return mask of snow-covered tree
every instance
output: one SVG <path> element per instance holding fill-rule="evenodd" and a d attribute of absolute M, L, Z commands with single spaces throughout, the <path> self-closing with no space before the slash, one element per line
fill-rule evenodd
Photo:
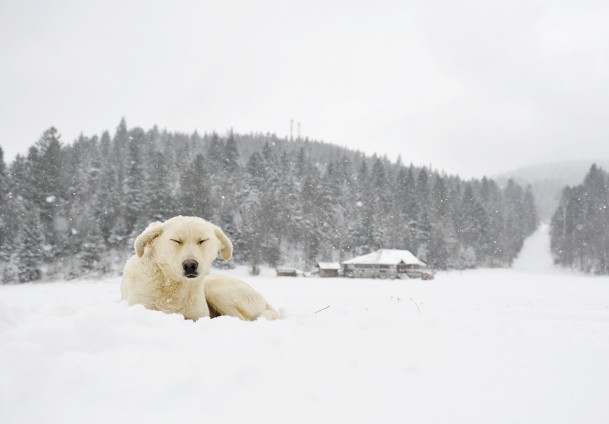
<path fill-rule="evenodd" d="M 0 261 L 7 261 L 8 245 L 8 223 L 7 221 L 9 212 L 6 207 L 8 203 L 9 191 L 9 184 L 3 149 L 0 146 L 0 205 L 2 206 L 0 209 Z"/>
<path fill-rule="evenodd" d="M 201 216 L 221 226 L 234 242 L 234 260 L 256 264 L 313 266 L 316 261 L 344 259 L 379 248 L 409 249 L 436 268 L 461 268 L 480 265 L 508 266 L 537 223 L 533 195 L 512 181 L 503 189 L 490 179 L 465 181 L 424 168 L 390 161 L 307 139 L 289 141 L 272 134 L 182 134 L 157 129 L 128 128 L 123 118 L 112 135 L 105 131 L 100 138 L 81 136 L 72 144 L 62 144 L 56 129 L 48 129 L 25 157 L 17 156 L 7 169 L 0 159 L 0 250 L 5 251 L 4 281 L 17 278 L 15 244 L 24 222 L 12 212 L 17 202 L 38 213 L 40 229 L 40 267 L 50 275 L 62 272 L 62 263 L 77 264 L 72 273 L 117 269 L 108 264 L 109 258 L 121 258 L 131 253 L 133 238 L 150 222 L 177 214 Z M 593 172 L 585 190 L 575 190 L 563 204 L 564 228 L 580 223 L 583 216 L 599 228 L 604 228 L 604 215 L 596 210 L 604 206 L 585 200 L 593 198 L 606 181 Z M 602 248 L 603 238 L 587 229 L 583 234 L 563 230 L 569 256 L 580 258 Z M 587 268 L 603 269 L 606 259 L 584 260 Z M 582 240 L 595 240 L 584 247 Z"/>
<path fill-rule="evenodd" d="M 144 211 L 149 221 L 163 221 L 173 216 L 175 209 L 175 202 L 173 196 L 173 191 L 172 182 L 169 177 L 169 171 L 162 154 L 159 152 L 153 152 L 151 161 L 145 171 L 144 196 L 145 207 Z"/>
<path fill-rule="evenodd" d="M 43 263 L 44 253 L 41 249 L 33 248 L 31 246 L 44 246 L 43 233 L 43 228 L 40 219 L 40 212 L 34 205 L 28 204 L 22 199 L 18 199 L 15 203 L 16 212 L 22 217 L 18 232 L 13 246 L 15 254 L 12 259 L 16 265 L 18 282 L 27 282 L 36 280 L 41 278 L 41 267 Z"/>
<path fill-rule="evenodd" d="M 593 164 L 582 183 L 575 187 L 567 187 L 563 190 L 559 205 L 553 216 L 551 224 L 551 248 L 555 261 L 559 264 L 592 273 L 603 274 L 609 274 L 609 175 Z"/>
<path fill-rule="evenodd" d="M 146 200 L 144 196 L 144 173 L 141 149 L 144 143 L 145 134 L 143 130 L 136 128 L 130 132 L 128 143 L 128 164 L 126 177 L 124 209 L 124 215 L 126 235 L 136 235 L 132 233 L 141 231 L 146 226 L 147 222 L 138 222 L 138 218 L 143 217 L 146 204 Z"/>
<path fill-rule="evenodd" d="M 197 154 L 189 164 L 185 168 L 182 174 L 177 197 L 178 199 L 177 213 L 182 215 L 203 217 L 205 219 L 212 219 L 215 210 L 214 201 L 212 201 L 211 192 L 209 186 L 209 176 L 205 164 L 205 160 L 202 154 Z"/>

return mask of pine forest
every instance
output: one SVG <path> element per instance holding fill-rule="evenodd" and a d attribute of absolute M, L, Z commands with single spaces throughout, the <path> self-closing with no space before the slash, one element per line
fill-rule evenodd
<path fill-rule="evenodd" d="M 509 266 L 522 247 L 524 239 L 538 227 L 532 191 L 509 180 L 502 188 L 493 179 L 465 180 L 424 167 L 407 166 L 408 157 L 394 161 L 311 140 L 279 138 L 271 134 L 183 134 L 154 129 L 128 128 L 123 118 L 115 132 L 90 137 L 82 136 L 72 143 L 64 143 L 55 127 L 46 130 L 25 156 L 18 156 L 8 165 L 0 156 L 0 276 L 3 282 L 23 282 L 46 278 L 73 278 L 90 274 L 119 274 L 125 259 L 133 253 L 133 240 L 150 222 L 178 215 L 198 215 L 220 226 L 235 244 L 233 263 L 276 266 L 287 265 L 310 270 L 317 261 L 339 261 L 381 248 L 408 249 L 435 270 Z M 606 226 L 607 175 L 601 171 L 592 169 L 583 186 L 565 190 L 560 217 L 557 213 L 553 221 L 554 246 L 561 263 L 580 262 L 583 267 L 607 270 L 607 258 L 581 259 L 584 252 L 594 252 L 594 245 L 582 247 L 572 230 L 587 221 Z M 572 202 L 586 202 L 586 216 L 570 215 Z M 584 194 L 604 193 L 602 205 Z"/>
<path fill-rule="evenodd" d="M 593 164 L 581 185 L 567 187 L 562 191 L 559 206 L 553 216 L 551 224 L 551 247 L 555 262 L 563 266 L 597 274 L 609 274 L 609 174 Z"/>

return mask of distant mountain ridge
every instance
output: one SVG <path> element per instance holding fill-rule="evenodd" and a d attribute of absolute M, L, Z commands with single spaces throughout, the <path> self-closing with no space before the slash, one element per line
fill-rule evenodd
<path fill-rule="evenodd" d="M 609 159 L 601 159 L 595 160 L 592 159 L 588 160 L 579 160 L 558 162 L 544 163 L 519 168 L 510 172 L 501 174 L 494 177 L 499 184 L 504 185 L 510 178 L 522 186 L 531 185 L 534 196 L 539 217 L 542 221 L 549 222 L 554 212 L 558 206 L 562 190 L 567 186 L 573 186 L 581 183 L 592 165 L 595 164 L 604 169 L 609 169 Z"/>

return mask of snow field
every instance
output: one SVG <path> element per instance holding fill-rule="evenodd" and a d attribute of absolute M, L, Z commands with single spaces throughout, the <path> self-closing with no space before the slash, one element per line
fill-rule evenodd
<path fill-rule="evenodd" d="M 246 322 L 230 317 L 192 321 L 119 302 L 119 279 L 0 286 L 0 423 L 50 423 L 219 422 L 282 423 L 341 422 L 364 423 L 609 423 L 609 279 L 534 268 L 534 251 L 543 250 L 542 234 L 529 241 L 514 269 L 439 273 L 434 281 L 406 280 L 325 279 L 277 277 L 267 268 L 259 277 L 250 277 L 243 267 L 227 272 L 247 281 L 285 314 L 283 320 Z"/>
<path fill-rule="evenodd" d="M 199 422 L 203 420 L 230 422 L 397 422 L 536 422 L 606 422 L 609 416 L 609 279 L 559 274 L 550 278 L 513 270 L 486 270 L 440 274 L 434 282 L 287 278 L 247 277 L 244 268 L 231 271 L 251 283 L 286 314 L 284 320 L 245 322 L 229 317 L 191 321 L 119 302 L 119 279 L 0 287 L 0 363 L 3 369 L 0 379 L 0 421 L 4 423 L 51 422 Z"/>

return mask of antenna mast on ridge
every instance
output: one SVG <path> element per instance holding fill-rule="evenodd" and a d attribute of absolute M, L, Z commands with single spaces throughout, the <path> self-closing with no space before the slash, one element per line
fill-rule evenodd
<path fill-rule="evenodd" d="M 294 121 L 292 118 L 290 121 L 290 141 L 294 140 L 293 139 L 293 127 Z"/>

